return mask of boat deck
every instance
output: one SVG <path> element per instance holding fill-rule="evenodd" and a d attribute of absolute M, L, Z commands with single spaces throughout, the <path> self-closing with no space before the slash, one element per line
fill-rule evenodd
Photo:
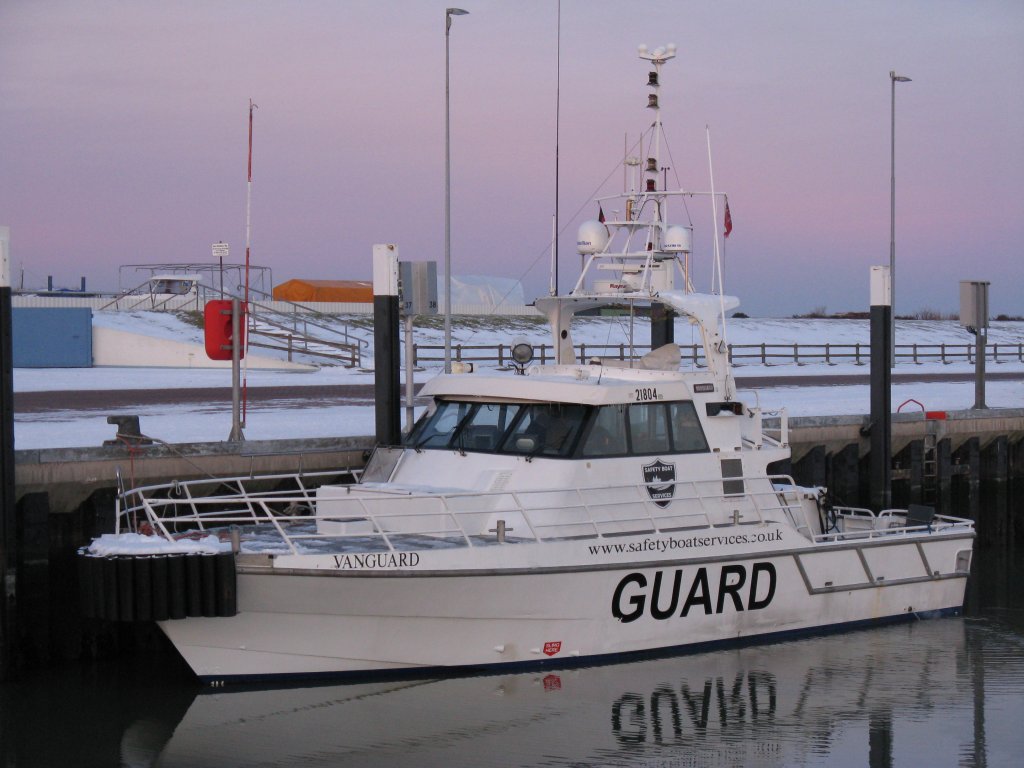
<path fill-rule="evenodd" d="M 356 486 L 326 486 L 318 504 L 316 481 L 332 477 L 327 473 L 191 481 L 130 490 L 119 496 L 118 533 L 142 534 L 170 545 L 206 546 L 218 551 L 271 555 L 320 555 L 437 550 L 557 541 L 614 539 L 626 536 L 731 531 L 783 527 L 797 530 L 808 544 L 824 545 L 945 532 L 973 531 L 973 521 L 938 515 L 922 521 L 899 509 L 876 514 L 866 509 L 844 507 L 826 511 L 816 521 L 806 506 L 818 507 L 812 489 L 798 488 L 788 476 L 749 478 L 746 495 L 723 497 L 721 480 L 709 483 L 718 493 L 692 481 L 676 483 L 675 509 L 638 501 L 648 493 L 644 484 L 592 490 L 598 498 L 589 498 L 578 489 L 480 493 L 423 493 L 396 495 Z"/>

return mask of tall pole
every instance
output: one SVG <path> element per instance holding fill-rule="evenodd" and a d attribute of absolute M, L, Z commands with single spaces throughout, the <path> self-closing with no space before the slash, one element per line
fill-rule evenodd
<path fill-rule="evenodd" d="M 252 158 L 253 136 L 253 111 L 257 107 L 250 98 L 249 103 L 248 136 L 247 192 L 246 207 L 246 241 L 245 264 L 245 282 L 244 301 L 248 304 L 250 285 L 250 258 L 251 236 L 251 210 L 252 188 Z"/>
<path fill-rule="evenodd" d="M 555 152 L 555 194 L 553 252 L 552 256 L 553 264 L 553 288 L 552 295 L 558 295 L 559 286 L 558 269 L 558 234 L 559 212 L 559 180 L 560 160 L 559 156 L 560 134 L 560 21 L 561 17 L 560 0 L 557 2 L 556 48 L 556 116 L 555 127 L 556 131 Z"/>
<path fill-rule="evenodd" d="M 9 227 L 0 225 L 0 681 L 8 679 L 13 672 L 15 658 L 14 645 L 16 634 L 16 571 L 17 553 L 15 496 L 13 392 L 12 299 L 9 251 Z"/>
<path fill-rule="evenodd" d="M 245 264 L 245 289 L 244 293 L 243 322 L 248 323 L 248 308 L 250 288 L 251 212 L 252 188 L 253 123 L 253 110 L 259 107 L 249 99 L 248 144 L 247 195 L 246 206 L 246 241 Z M 244 355 L 245 365 L 242 382 L 242 398 L 241 427 L 246 427 L 247 409 L 247 378 L 248 356 Z M 246 351 L 248 344 L 248 333 L 245 337 Z"/>
<path fill-rule="evenodd" d="M 896 278 L 895 255 L 895 86 L 897 82 L 911 82 L 909 77 L 897 75 L 895 71 L 890 71 L 891 89 L 891 170 L 890 221 L 891 227 L 889 277 L 890 281 L 891 317 L 891 327 L 890 332 L 891 340 L 890 367 L 895 368 L 895 324 L 896 314 L 895 292 Z"/>
<path fill-rule="evenodd" d="M 444 367 L 445 373 L 451 372 L 451 252 L 450 174 L 450 61 L 449 44 L 452 15 L 467 15 L 468 11 L 457 8 L 446 8 L 445 50 L 445 300 L 444 323 Z"/>

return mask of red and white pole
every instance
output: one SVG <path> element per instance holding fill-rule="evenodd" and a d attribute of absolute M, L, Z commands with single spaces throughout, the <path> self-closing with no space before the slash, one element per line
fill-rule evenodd
<path fill-rule="evenodd" d="M 248 305 L 249 301 L 250 283 L 251 217 L 252 181 L 253 116 L 254 110 L 259 107 L 250 98 L 249 103 L 248 132 L 247 194 L 246 209 L 246 229 L 244 302 L 243 307 L 244 317 L 247 324 L 250 316 Z M 245 369 L 242 384 L 242 405 L 241 426 L 245 426 L 247 414 L 247 376 L 248 354 L 243 357 Z M 249 333 L 245 333 L 245 350 L 248 351 Z"/>

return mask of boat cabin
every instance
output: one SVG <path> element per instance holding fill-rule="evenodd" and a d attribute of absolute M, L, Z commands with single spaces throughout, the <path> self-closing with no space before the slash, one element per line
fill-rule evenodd
<path fill-rule="evenodd" d="M 439 401 L 434 411 L 421 421 L 406 439 L 405 446 L 417 449 L 438 449 L 557 458 L 601 458 L 709 452 L 708 442 L 692 401 L 620 403 L 593 405 L 570 403 L 475 402 L 454 399 Z"/>

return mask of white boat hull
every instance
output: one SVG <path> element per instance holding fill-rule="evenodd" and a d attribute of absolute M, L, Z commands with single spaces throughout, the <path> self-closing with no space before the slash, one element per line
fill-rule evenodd
<path fill-rule="evenodd" d="M 871 541 L 739 554 L 704 550 L 700 557 L 680 559 L 667 552 L 660 558 L 554 569 L 344 570 L 240 567 L 238 578 L 239 613 L 232 618 L 194 618 L 160 623 L 162 628 L 201 680 L 221 681 L 282 676 L 330 676 L 421 673 L 440 668 L 569 664 L 640 654 L 883 622 L 960 611 L 973 535 L 921 535 L 893 541 Z M 622 537 L 624 550 L 651 538 Z M 587 551 L 593 542 L 555 544 Z"/>

